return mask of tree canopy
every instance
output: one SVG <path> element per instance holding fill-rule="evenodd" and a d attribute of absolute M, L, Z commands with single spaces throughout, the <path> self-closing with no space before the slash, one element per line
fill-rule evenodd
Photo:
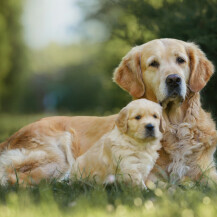
<path fill-rule="evenodd" d="M 21 23 L 22 6 L 23 4 L 22 0 L 2 0 L 0 3 L 0 110 L 7 110 L 9 105 L 13 105 L 14 96 L 17 92 L 16 88 L 26 67 L 25 55 L 26 49 L 23 40 L 23 29 Z"/>

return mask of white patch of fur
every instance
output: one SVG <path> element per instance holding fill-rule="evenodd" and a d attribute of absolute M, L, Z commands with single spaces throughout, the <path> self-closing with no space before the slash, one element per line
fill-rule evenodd
<path fill-rule="evenodd" d="M 187 92 L 187 89 L 186 84 L 183 78 L 181 80 L 181 95 L 183 98 L 184 100 Z"/>
<path fill-rule="evenodd" d="M 72 134 L 68 132 L 64 132 L 64 134 L 60 137 L 59 141 L 59 145 L 64 153 L 67 161 L 70 167 L 69 171 L 71 169 L 72 165 L 73 164 L 75 160 L 73 155 L 72 152 L 71 146 L 73 142 L 73 138 L 74 139 Z"/>
<path fill-rule="evenodd" d="M 30 159 L 37 159 L 39 160 L 46 157 L 46 153 L 43 151 L 31 151 L 24 149 L 16 149 L 12 150 L 7 150 L 2 153 L 0 157 L 0 184 L 2 185 L 6 185 L 8 180 L 8 175 L 7 177 L 6 169 L 10 167 L 14 169 L 13 165 L 16 164 L 20 164 L 24 161 Z"/>
<path fill-rule="evenodd" d="M 60 180 L 68 179 L 71 168 L 75 161 L 75 159 L 72 152 L 72 148 L 71 147 L 73 143 L 74 137 L 70 132 L 64 131 L 66 132 L 61 132 L 60 134 L 55 137 L 47 137 L 43 139 L 48 143 L 52 145 L 50 146 L 54 148 L 59 152 L 61 152 L 60 154 L 62 155 L 63 153 L 66 162 L 68 166 L 68 168 L 67 172 L 62 174 L 60 178 Z"/>

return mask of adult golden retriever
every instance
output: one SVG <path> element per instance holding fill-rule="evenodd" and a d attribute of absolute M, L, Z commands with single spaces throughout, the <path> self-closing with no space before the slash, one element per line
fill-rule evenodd
<path fill-rule="evenodd" d="M 139 99 L 131 102 L 120 111 L 116 120 L 114 129 L 107 133 L 86 152 L 77 158 L 73 166 L 71 173 L 72 178 L 86 178 L 93 179 L 98 183 L 105 183 L 109 181 L 109 177 L 113 175 L 118 181 L 122 181 L 145 188 L 146 188 L 145 182 L 159 155 L 157 151 L 162 147 L 160 141 L 162 137 L 162 133 L 160 131 L 160 126 L 162 115 L 162 107 L 158 104 L 146 99 Z"/>
<path fill-rule="evenodd" d="M 205 170 L 207 175 L 216 182 L 217 178 L 213 155 L 216 149 L 217 137 L 215 124 L 210 115 L 201 108 L 199 91 L 203 89 L 206 84 L 215 70 L 212 64 L 205 55 L 195 44 L 173 39 L 157 39 L 132 49 L 124 58 L 114 73 L 114 81 L 121 87 L 132 95 L 134 99 L 145 98 L 155 102 L 161 103 L 163 107 L 163 116 L 165 120 L 165 129 L 162 142 L 163 147 L 160 152 L 160 156 L 155 167 L 151 172 L 150 179 L 155 180 L 159 167 L 176 180 L 181 179 L 186 176 L 194 180 L 198 180 L 202 176 Z M 16 133 L 6 141 L 0 145 L 0 179 L 2 184 L 17 182 L 15 172 L 19 175 L 19 182 L 28 181 L 30 176 L 31 181 L 36 183 L 43 179 L 49 179 L 54 177 L 59 179 L 64 178 L 66 173 L 70 170 L 76 158 L 85 152 L 105 134 L 113 129 L 117 115 L 105 117 L 56 117 L 46 118 L 25 127 Z"/>

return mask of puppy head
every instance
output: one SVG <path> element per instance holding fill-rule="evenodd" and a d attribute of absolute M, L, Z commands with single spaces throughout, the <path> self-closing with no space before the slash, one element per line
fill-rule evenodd
<path fill-rule="evenodd" d="M 207 59 L 205 55 L 195 44 L 173 39 L 157 39 L 132 49 L 123 59 L 119 66 L 114 73 L 114 81 L 121 87 L 128 92 L 135 98 L 146 98 L 152 101 L 161 103 L 165 109 L 169 103 L 174 103 L 179 105 L 185 99 L 189 86 L 189 91 L 198 92 L 206 85 L 214 71 L 214 68 L 211 62 Z"/>
<path fill-rule="evenodd" d="M 160 131 L 160 127 L 162 120 L 162 109 L 160 105 L 151 101 L 144 99 L 140 99 L 138 100 L 134 100 L 121 110 L 116 121 L 116 125 L 121 132 L 139 141 L 160 139 L 162 135 Z"/>

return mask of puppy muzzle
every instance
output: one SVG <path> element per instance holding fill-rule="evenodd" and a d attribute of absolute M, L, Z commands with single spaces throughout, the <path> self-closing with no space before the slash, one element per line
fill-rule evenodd
<path fill-rule="evenodd" d="M 154 138 L 155 136 L 155 129 L 154 125 L 153 125 L 149 123 L 150 124 L 145 125 L 145 137 L 148 138 Z"/>

